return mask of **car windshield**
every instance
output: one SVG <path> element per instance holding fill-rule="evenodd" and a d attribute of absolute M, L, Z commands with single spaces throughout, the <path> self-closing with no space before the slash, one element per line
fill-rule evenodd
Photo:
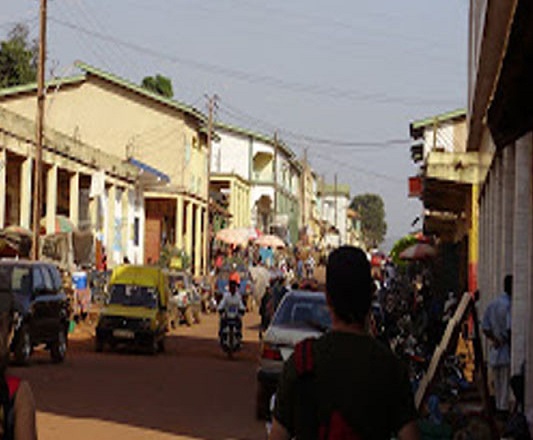
<path fill-rule="evenodd" d="M 114 284 L 110 286 L 110 299 L 109 303 L 112 304 L 128 306 L 135 306 L 151 308 L 156 308 L 158 303 L 158 292 L 156 288 L 136 285 Z"/>
<path fill-rule="evenodd" d="M 324 294 L 318 294 L 311 296 L 306 295 L 298 296 L 297 294 L 286 296 L 277 310 L 273 320 L 274 325 L 297 327 L 310 327 L 321 331 L 325 331 L 331 327 L 331 319 Z"/>

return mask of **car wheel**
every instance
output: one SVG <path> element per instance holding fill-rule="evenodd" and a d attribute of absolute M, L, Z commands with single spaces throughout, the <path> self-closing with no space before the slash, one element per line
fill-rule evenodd
<path fill-rule="evenodd" d="M 15 362 L 19 365 L 27 365 L 32 351 L 31 339 L 28 327 L 24 325 L 21 328 L 18 333 L 17 340 L 14 349 Z"/>
<path fill-rule="evenodd" d="M 188 306 L 184 313 L 184 317 L 185 321 L 188 326 L 192 326 L 194 322 L 194 316 L 191 308 L 189 307 Z"/>
<path fill-rule="evenodd" d="M 270 398 L 269 397 L 266 389 L 262 383 L 258 382 L 257 386 L 256 399 L 256 418 L 259 420 L 264 420 L 268 419 L 269 413 L 269 402 Z"/>
<path fill-rule="evenodd" d="M 101 337 L 96 336 L 95 339 L 95 351 L 98 352 L 102 352 L 104 347 L 104 342 Z"/>
<path fill-rule="evenodd" d="M 158 351 L 162 353 L 166 352 L 165 351 L 165 340 L 163 336 L 158 342 Z"/>
<path fill-rule="evenodd" d="M 50 353 L 53 363 L 59 363 L 63 362 L 66 356 L 67 348 L 67 339 L 65 331 L 62 329 L 60 329 L 57 336 L 57 339 L 51 343 Z"/>

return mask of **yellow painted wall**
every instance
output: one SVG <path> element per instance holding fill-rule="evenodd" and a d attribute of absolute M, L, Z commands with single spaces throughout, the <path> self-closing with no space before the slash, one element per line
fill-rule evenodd
<path fill-rule="evenodd" d="M 199 147 L 199 138 L 195 121 L 183 113 L 104 80 L 89 75 L 87 80 L 80 85 L 64 87 L 57 92 L 52 89 L 48 92 L 47 99 L 46 124 L 59 131 L 124 159 L 127 157 L 127 150 L 134 157 L 169 175 L 172 185 L 177 185 L 206 199 L 207 195 L 206 174 L 206 146 Z M 29 118 L 34 118 L 36 107 L 35 97 L 27 94 L 16 97 L 3 98 L 0 105 Z"/>

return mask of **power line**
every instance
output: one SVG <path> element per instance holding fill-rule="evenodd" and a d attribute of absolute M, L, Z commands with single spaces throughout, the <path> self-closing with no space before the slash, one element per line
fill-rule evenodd
<path fill-rule="evenodd" d="M 334 87 L 294 82 L 267 75 L 255 74 L 177 56 L 163 53 L 150 48 L 121 40 L 113 36 L 94 31 L 54 17 L 50 17 L 49 21 L 99 39 L 121 45 L 137 52 L 156 58 L 171 61 L 178 64 L 187 65 L 192 68 L 233 78 L 253 84 L 262 83 L 266 85 L 300 93 L 352 101 L 365 101 L 380 104 L 417 105 L 451 104 L 453 100 L 417 99 L 391 96 L 375 93 L 363 93 L 353 90 L 345 90 Z"/>

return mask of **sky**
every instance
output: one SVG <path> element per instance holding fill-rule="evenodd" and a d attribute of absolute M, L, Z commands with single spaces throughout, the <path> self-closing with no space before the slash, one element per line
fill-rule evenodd
<path fill-rule="evenodd" d="M 80 60 L 138 83 L 147 75 L 161 74 L 172 78 L 175 98 L 206 112 L 206 96 L 219 96 L 216 119 L 268 134 L 279 133 L 279 137 L 301 157 L 306 147 L 311 166 L 331 183 L 338 174 L 338 182 L 350 184 L 352 196 L 369 192 L 381 195 L 384 201 L 388 226 L 386 246 L 412 230 L 411 223 L 422 212 L 421 202 L 407 197 L 407 179 L 418 172 L 410 157 L 409 122 L 464 107 L 466 102 L 468 0 L 268 0 L 48 0 L 48 75 L 61 76 L 78 73 L 72 63 Z M 38 35 L 39 0 L 0 0 L 0 39 L 4 38 L 14 23 L 24 21 L 29 27 L 34 38 Z"/>

